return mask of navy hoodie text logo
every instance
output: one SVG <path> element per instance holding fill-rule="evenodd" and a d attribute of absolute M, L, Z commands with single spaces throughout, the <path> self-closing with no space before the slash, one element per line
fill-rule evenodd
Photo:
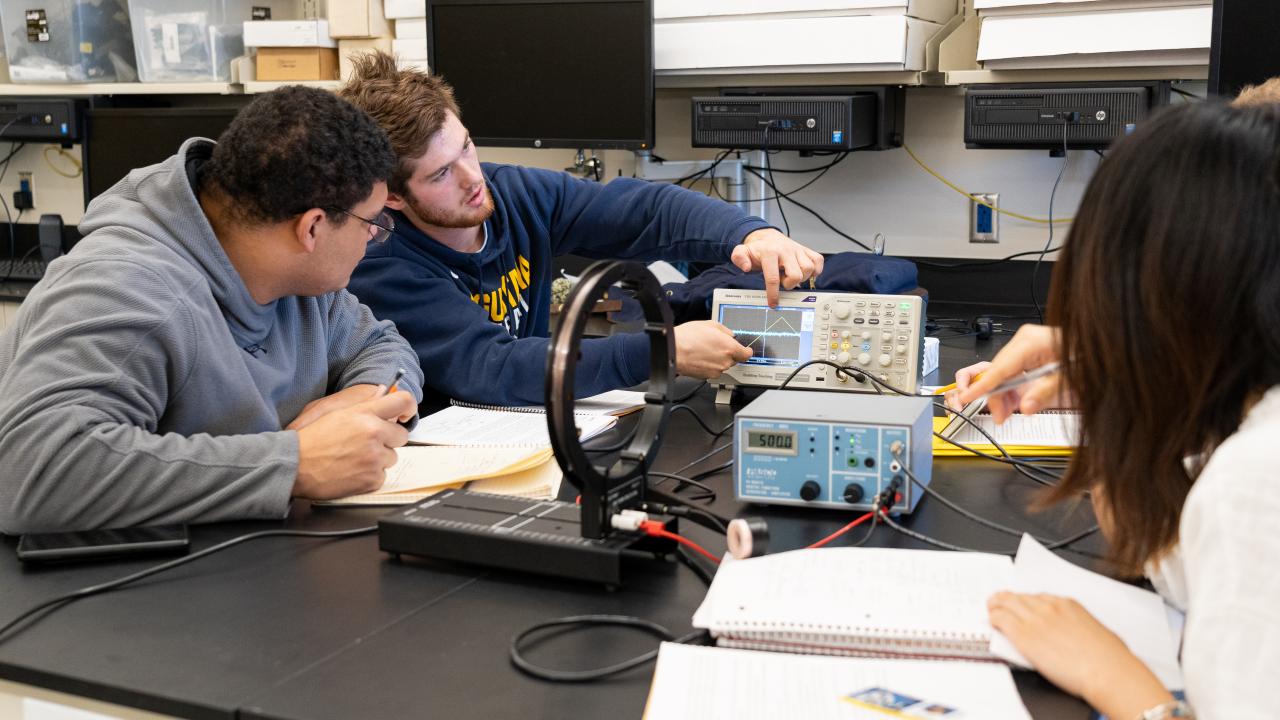
<path fill-rule="evenodd" d="M 498 287 L 492 291 L 470 295 L 472 301 L 487 309 L 491 322 L 502 323 L 513 337 L 517 336 L 521 321 L 528 312 L 528 304 L 524 292 L 530 286 L 531 268 L 529 260 L 522 256 L 516 256 L 516 267 L 506 271 L 501 277 Z"/>

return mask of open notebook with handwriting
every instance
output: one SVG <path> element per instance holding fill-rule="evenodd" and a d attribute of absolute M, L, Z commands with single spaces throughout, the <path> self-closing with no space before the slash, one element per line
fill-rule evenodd
<path fill-rule="evenodd" d="M 1002 661 L 1025 667 L 1027 662 L 989 624 L 986 601 L 995 591 L 1042 592 L 1073 597 L 1119 637 L 1170 689 L 1182 689 L 1174 639 L 1163 600 L 1156 594 L 1077 567 L 1024 534 L 1015 562 L 1003 555 L 885 548 L 829 548 L 793 551 L 722 563 L 691 624 L 709 631 L 721 647 L 793 653 L 911 659 Z"/>

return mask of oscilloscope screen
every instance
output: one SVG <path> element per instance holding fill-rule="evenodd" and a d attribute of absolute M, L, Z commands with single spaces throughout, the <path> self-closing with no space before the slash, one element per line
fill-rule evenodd
<path fill-rule="evenodd" d="M 795 367 L 810 360 L 812 353 L 815 310 L 806 308 L 772 308 L 753 305 L 736 305 L 726 304 L 719 307 L 719 322 L 731 329 L 737 341 L 753 350 L 753 356 L 743 364 L 785 367 Z"/>

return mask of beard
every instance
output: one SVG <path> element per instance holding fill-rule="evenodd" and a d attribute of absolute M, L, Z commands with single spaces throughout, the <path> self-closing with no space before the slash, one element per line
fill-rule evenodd
<path fill-rule="evenodd" d="M 494 211 L 495 207 L 492 195 L 486 185 L 483 189 L 484 201 L 480 207 L 472 208 L 465 206 L 455 209 L 448 209 L 423 205 L 414 196 L 406 195 L 403 200 L 422 222 L 428 225 L 440 228 L 460 229 L 480 226 Z"/>

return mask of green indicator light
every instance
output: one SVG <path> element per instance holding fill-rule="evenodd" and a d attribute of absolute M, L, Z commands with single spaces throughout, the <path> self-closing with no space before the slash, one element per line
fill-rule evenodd
<path fill-rule="evenodd" d="M 911 303 L 905 302 L 902 303 L 898 306 L 902 309 L 909 309 L 912 307 Z"/>

